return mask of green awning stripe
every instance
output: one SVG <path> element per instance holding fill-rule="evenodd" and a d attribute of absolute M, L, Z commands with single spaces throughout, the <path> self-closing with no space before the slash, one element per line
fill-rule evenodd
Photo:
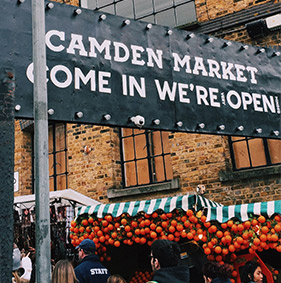
<path fill-rule="evenodd" d="M 277 214 L 281 214 L 281 200 L 277 200 L 279 201 L 274 201 L 262 202 L 247 204 L 236 205 L 220 207 L 209 207 L 207 210 L 207 221 L 216 220 L 221 223 L 228 221 L 229 219 L 236 218 L 243 222 L 249 219 L 253 215 L 263 215 L 269 218 L 273 215 L 277 213 Z"/>
<path fill-rule="evenodd" d="M 135 216 L 137 213 L 142 212 L 150 214 L 159 209 L 163 210 L 166 213 L 171 212 L 177 208 L 183 209 L 185 212 L 189 209 L 193 209 L 196 201 L 197 201 L 197 205 L 196 209 L 199 210 L 203 208 L 210 207 L 216 207 L 221 205 L 217 203 L 208 200 L 201 196 L 189 195 L 185 195 L 183 196 L 179 196 L 163 198 L 149 200 L 126 202 L 107 204 L 100 204 L 93 206 L 80 207 L 75 211 L 77 211 L 76 216 L 84 214 L 96 214 L 98 218 L 103 218 L 106 214 L 110 214 L 114 217 L 118 217 L 123 213 L 127 213 L 132 216 Z"/>

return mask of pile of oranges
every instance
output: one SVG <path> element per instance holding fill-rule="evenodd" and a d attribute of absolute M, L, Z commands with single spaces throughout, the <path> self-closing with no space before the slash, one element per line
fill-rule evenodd
<path fill-rule="evenodd" d="M 280 215 L 276 215 L 271 219 L 267 219 L 263 216 L 254 217 L 242 223 L 237 221 L 230 220 L 227 222 L 222 224 L 206 222 L 203 224 L 206 230 L 203 234 L 206 234 L 208 240 L 202 245 L 203 249 L 209 260 L 223 261 L 230 262 L 235 260 L 237 252 L 248 249 L 249 253 L 262 252 L 263 250 L 274 249 L 281 253 L 281 233 L 280 235 L 281 227 L 281 219 Z"/>
<path fill-rule="evenodd" d="M 151 280 L 152 280 L 152 274 L 153 276 L 152 272 L 146 271 L 136 271 L 135 274 L 134 274 L 129 282 L 132 283 L 140 283 L 147 282 Z"/>
<path fill-rule="evenodd" d="M 190 209 L 185 211 L 178 209 L 166 214 L 162 211 L 156 211 L 149 215 L 145 213 L 140 213 L 133 217 L 127 214 L 123 214 L 117 218 L 109 214 L 102 218 L 98 218 L 94 215 L 80 215 L 78 219 L 72 221 L 70 230 L 71 232 L 70 237 L 74 246 L 77 246 L 84 239 L 88 238 L 94 240 L 101 260 L 111 261 L 111 257 L 107 253 L 107 247 L 110 245 L 118 248 L 121 244 L 130 245 L 137 244 L 150 246 L 155 239 L 168 239 L 172 241 L 193 241 L 203 248 L 204 252 L 209 260 L 221 262 L 231 263 L 235 261 L 237 252 L 248 249 L 249 253 L 260 252 L 264 250 L 271 249 L 281 252 L 281 219 L 280 215 L 275 215 L 271 218 L 267 219 L 263 216 L 254 217 L 244 222 L 233 219 L 221 224 L 217 221 L 211 222 L 206 222 L 206 217 L 202 211 L 196 212 Z M 233 277 L 237 276 L 234 269 Z M 131 282 L 143 282 L 139 280 Z"/>

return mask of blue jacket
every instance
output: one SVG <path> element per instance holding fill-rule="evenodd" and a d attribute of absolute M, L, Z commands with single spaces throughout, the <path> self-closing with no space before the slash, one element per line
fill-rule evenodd
<path fill-rule="evenodd" d="M 106 283 L 108 278 L 110 275 L 110 273 L 106 267 L 105 267 L 101 264 L 97 255 L 93 254 L 94 255 L 89 255 L 83 258 L 83 259 L 79 265 L 75 268 L 75 272 L 76 276 L 79 281 L 79 283 Z"/>

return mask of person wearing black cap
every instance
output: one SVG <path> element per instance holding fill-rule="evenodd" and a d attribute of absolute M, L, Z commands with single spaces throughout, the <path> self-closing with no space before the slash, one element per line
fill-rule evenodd
<path fill-rule="evenodd" d="M 110 274 L 109 270 L 101 264 L 98 257 L 95 253 L 96 247 L 93 241 L 89 239 L 84 239 L 76 249 L 78 249 L 79 257 L 81 261 L 79 265 L 75 269 L 75 274 L 79 282 L 80 283 L 106 283 L 108 278 Z"/>
<path fill-rule="evenodd" d="M 154 241 L 151 246 L 151 250 L 150 257 L 152 270 L 154 273 L 152 281 L 148 281 L 151 283 L 189 283 L 190 281 L 189 266 L 181 264 L 180 251 L 179 245 L 175 242 L 164 239 L 160 239 Z"/>

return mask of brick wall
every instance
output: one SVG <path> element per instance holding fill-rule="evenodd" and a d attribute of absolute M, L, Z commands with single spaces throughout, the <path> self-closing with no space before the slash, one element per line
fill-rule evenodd
<path fill-rule="evenodd" d="M 225 204 L 231 204 L 280 199 L 281 187 L 281 174 L 278 166 L 270 171 L 260 169 L 247 171 L 242 174 L 233 174 L 227 137 L 222 136 L 179 133 L 171 133 L 169 137 L 172 158 L 173 176 L 180 178 L 180 190 L 176 194 L 193 193 L 198 184 L 204 184 L 206 188 L 206 197 Z M 68 161 L 68 187 L 95 199 L 107 202 L 107 189 L 112 188 L 122 188 L 122 182 L 120 160 L 118 129 L 99 126 L 88 125 L 68 124 L 67 129 Z M 31 141 L 30 134 L 20 131 L 17 121 L 16 128 L 15 171 L 20 171 L 20 194 L 31 193 Z M 207 21 L 256 5 L 260 5 L 269 1 L 246 1 L 232 1 L 196 0 L 196 6 L 199 21 Z M 234 29 L 217 32 L 212 34 L 227 39 L 257 45 L 281 45 L 280 30 L 273 32 L 268 36 L 253 40 L 249 36 L 244 26 L 237 25 Z M 165 194 L 158 193 L 140 196 L 142 199 L 162 196 Z M 91 147 L 89 155 L 83 152 L 85 146 Z M 118 199 L 118 201 L 135 199 L 140 197 L 128 197 Z M 78 1 L 68 1 L 66 2 L 77 5 Z M 165 196 L 175 194 L 175 192 L 166 192 Z"/>
<path fill-rule="evenodd" d="M 120 187 L 121 183 L 121 173 L 119 147 L 118 130 L 113 128 L 98 126 L 88 125 L 68 124 L 67 129 L 68 162 L 68 179 L 69 187 L 95 199 L 101 200 L 105 198 L 106 196 L 107 189 L 113 187 Z M 84 149 L 85 145 L 92 149 L 88 154 L 85 154 Z"/>
<path fill-rule="evenodd" d="M 255 6 L 263 4 L 269 2 L 274 2 L 271 0 L 226 0 L 228 1 L 222 0 L 195 0 L 196 9 L 197 13 L 197 18 L 199 22 L 203 22 L 211 20 L 233 13 Z M 277 2 L 281 2 L 279 1 L 274 1 Z"/>
<path fill-rule="evenodd" d="M 32 136 L 31 132 L 21 131 L 19 120 L 16 120 L 15 123 L 15 166 L 14 171 L 19 172 L 19 191 L 15 194 L 16 196 L 21 195 L 28 194 L 32 194 Z"/>

